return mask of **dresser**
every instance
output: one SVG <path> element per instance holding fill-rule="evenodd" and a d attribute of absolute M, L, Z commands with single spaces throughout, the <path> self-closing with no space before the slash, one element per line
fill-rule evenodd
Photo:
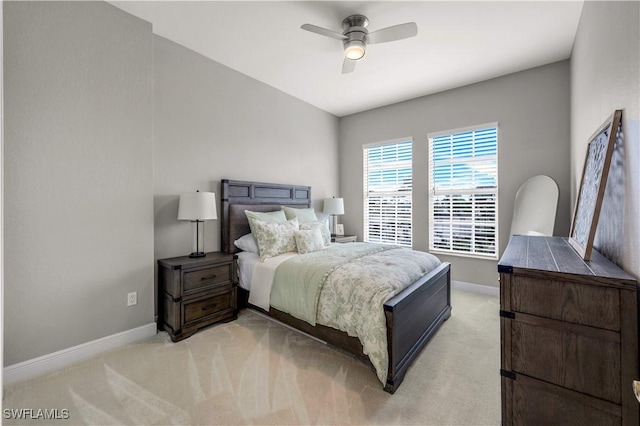
<path fill-rule="evenodd" d="M 639 425 L 639 405 L 632 391 L 632 381 L 639 378 L 638 357 L 638 287 L 635 279 L 594 250 L 590 261 L 585 262 L 571 247 L 565 237 L 513 236 L 498 265 L 500 279 L 501 367 L 502 423 L 506 425 L 536 424 L 553 425 L 589 424 L 594 425 Z"/>
<path fill-rule="evenodd" d="M 205 326 L 224 321 L 229 321 L 237 318 L 237 280 L 235 255 L 212 252 L 201 258 L 191 258 L 186 256 L 163 259 L 158 259 L 158 328 L 167 331 L 173 342 L 178 341 L 190 336 Z"/>

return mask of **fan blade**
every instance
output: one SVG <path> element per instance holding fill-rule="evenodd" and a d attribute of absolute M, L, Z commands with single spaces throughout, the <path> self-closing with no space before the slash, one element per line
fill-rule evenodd
<path fill-rule="evenodd" d="M 342 34 L 320 27 L 310 24 L 302 24 L 301 29 L 329 37 L 340 40 L 344 40 L 348 38 Z"/>
<path fill-rule="evenodd" d="M 346 58 L 345 58 L 343 63 L 342 70 L 342 74 L 352 73 L 355 69 L 356 64 L 357 60 L 353 60 Z"/>
<path fill-rule="evenodd" d="M 401 24 L 385 28 L 369 33 L 367 39 L 370 44 L 389 42 L 412 37 L 417 35 L 417 26 L 415 22 L 411 22 L 409 23 Z"/>

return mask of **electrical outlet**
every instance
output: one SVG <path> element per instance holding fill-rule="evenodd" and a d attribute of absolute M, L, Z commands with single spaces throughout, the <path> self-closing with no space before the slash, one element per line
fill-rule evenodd
<path fill-rule="evenodd" d="M 137 305 L 137 292 L 131 292 L 133 293 L 128 293 L 127 300 L 127 306 Z"/>

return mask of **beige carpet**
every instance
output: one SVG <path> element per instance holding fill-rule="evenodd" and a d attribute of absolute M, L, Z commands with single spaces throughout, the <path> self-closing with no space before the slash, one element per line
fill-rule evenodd
<path fill-rule="evenodd" d="M 82 363 L 37 379 L 4 387 L 3 424 L 184 424 L 440 424 L 500 424 L 499 333 L 499 299 L 465 292 L 453 291 L 453 316 L 446 321 L 409 370 L 403 383 L 394 395 L 384 392 L 372 368 L 352 356 L 318 342 L 249 311 L 242 311 L 237 321 L 208 328 L 181 342 L 173 344 L 163 332 L 148 341 L 127 346 Z M 32 409 L 34 417 L 39 409 L 58 410 L 59 417 L 65 417 L 68 409 L 68 419 L 44 421 L 40 419 L 22 420 L 7 419 L 7 409 Z"/>

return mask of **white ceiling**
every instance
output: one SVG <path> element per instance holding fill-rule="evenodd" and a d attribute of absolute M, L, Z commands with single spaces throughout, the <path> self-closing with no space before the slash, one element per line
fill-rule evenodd
<path fill-rule="evenodd" d="M 389 1 L 259 1 L 255 2 L 237 1 L 111 1 L 114 5 L 153 24 L 153 32 L 337 116 L 342 116 L 492 78 L 565 59 L 570 55 L 582 8 L 583 1 L 489 1 L 411 1 L 407 2 Z M 389 26 L 412 21 L 418 24 L 418 37 L 388 43 L 370 45 L 364 58 L 358 62 L 355 72 L 342 75 L 341 70 L 343 57 L 341 41 L 300 30 L 302 24 L 309 23 L 340 32 L 342 18 L 355 13 L 366 15 L 370 21 L 369 30 L 374 31 Z"/>

